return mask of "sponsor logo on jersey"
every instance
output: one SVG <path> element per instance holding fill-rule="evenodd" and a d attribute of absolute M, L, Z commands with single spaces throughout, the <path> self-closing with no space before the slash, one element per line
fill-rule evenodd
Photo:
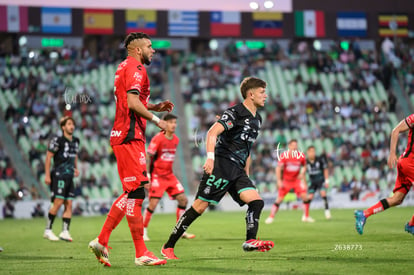
<path fill-rule="evenodd" d="M 129 182 L 136 181 L 136 177 L 134 176 L 130 176 L 132 177 L 126 177 L 122 180 L 125 182 Z"/>
<path fill-rule="evenodd" d="M 160 158 L 160 159 L 164 161 L 173 162 L 175 158 L 175 154 L 171 154 L 171 153 L 166 152 L 162 154 Z"/>
<path fill-rule="evenodd" d="M 122 133 L 122 131 L 113 130 L 112 129 L 111 134 L 110 136 L 113 137 L 120 137 Z"/>
<path fill-rule="evenodd" d="M 142 152 L 140 152 L 140 156 L 139 161 L 141 165 L 145 165 L 146 163 L 146 158 L 144 153 Z"/>

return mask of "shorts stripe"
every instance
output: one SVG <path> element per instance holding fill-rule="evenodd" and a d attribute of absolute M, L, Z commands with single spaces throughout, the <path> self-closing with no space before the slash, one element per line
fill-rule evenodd
<path fill-rule="evenodd" d="M 63 196 L 56 195 L 55 198 L 56 198 L 65 199 L 63 200 L 67 199 Z"/>
<path fill-rule="evenodd" d="M 252 187 L 248 187 L 238 190 L 238 194 L 242 193 L 243 191 L 252 190 L 256 190 L 256 188 Z"/>
<path fill-rule="evenodd" d="M 198 196 L 199 199 L 210 203 L 216 205 L 220 202 L 218 202 L 213 200 L 209 200 L 204 198 L 200 196 Z"/>

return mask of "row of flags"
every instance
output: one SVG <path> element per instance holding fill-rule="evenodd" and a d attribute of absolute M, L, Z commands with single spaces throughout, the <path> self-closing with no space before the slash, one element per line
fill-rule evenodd
<path fill-rule="evenodd" d="M 325 22 L 325 15 L 323 11 L 312 10 L 294 11 L 295 33 L 297 37 L 326 37 Z M 66 34 L 72 33 L 72 8 L 41 7 L 41 32 L 45 33 Z M 252 32 L 254 37 L 283 37 L 284 13 L 271 12 L 252 12 Z M 211 11 L 210 16 L 210 35 L 219 37 L 240 36 L 242 23 L 240 12 L 224 11 Z M 199 12 L 193 11 L 168 11 L 168 36 L 199 36 Z M 338 12 L 336 20 L 337 31 L 339 37 L 367 37 L 368 24 L 366 12 Z M 97 9 L 83 9 L 83 26 L 85 34 L 114 34 L 114 17 L 113 10 Z M 157 35 L 157 10 L 125 10 L 125 32 L 142 31 L 152 35 Z M 28 8 L 15 6 L 0 6 L 0 31 L 15 32 L 28 32 Z M 378 25 L 379 35 L 383 37 L 394 36 L 404 37 L 408 36 L 408 16 L 401 14 L 379 14 L 378 19 Z"/>

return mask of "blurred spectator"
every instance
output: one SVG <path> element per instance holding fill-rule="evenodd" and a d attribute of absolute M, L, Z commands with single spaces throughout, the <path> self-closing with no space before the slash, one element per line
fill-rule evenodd
<path fill-rule="evenodd" d="M 12 188 L 10 190 L 10 194 L 5 198 L 11 201 L 15 201 L 19 200 L 19 197 L 16 191 Z"/>
<path fill-rule="evenodd" d="M 10 199 L 6 199 L 6 201 L 3 207 L 3 217 L 6 218 L 14 218 L 14 212 L 15 208 L 12 201 Z"/>
<path fill-rule="evenodd" d="M 45 213 L 42 207 L 42 204 L 41 203 L 37 203 L 32 213 L 32 217 L 44 217 L 45 215 Z"/>
<path fill-rule="evenodd" d="M 19 183 L 19 187 L 17 191 L 17 196 L 18 194 L 19 200 L 29 199 L 27 198 L 29 198 L 29 194 L 30 194 L 28 189 L 21 180 Z"/>
<path fill-rule="evenodd" d="M 31 199 L 34 200 L 40 199 L 40 197 L 37 189 L 35 185 L 33 184 L 30 190 Z"/>
<path fill-rule="evenodd" d="M 73 210 L 73 216 L 82 216 L 82 215 L 84 211 L 84 210 L 85 209 L 81 208 L 80 203 L 77 203 L 74 209 Z"/>
<path fill-rule="evenodd" d="M 340 190 L 340 192 L 347 192 L 351 190 L 350 184 L 345 177 L 344 177 L 341 183 Z"/>
<path fill-rule="evenodd" d="M 355 176 L 354 176 L 351 181 L 350 186 L 351 190 L 350 199 L 353 200 L 359 200 L 359 196 L 362 190 L 362 186 L 361 182 L 357 180 Z"/>
<path fill-rule="evenodd" d="M 106 203 L 102 203 L 100 206 L 99 212 L 103 215 L 106 215 L 109 211 L 109 209 Z"/>

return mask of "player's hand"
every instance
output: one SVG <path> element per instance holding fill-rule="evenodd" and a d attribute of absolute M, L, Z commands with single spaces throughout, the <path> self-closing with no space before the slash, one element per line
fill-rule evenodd
<path fill-rule="evenodd" d="M 398 161 L 398 159 L 396 155 L 397 154 L 390 154 L 388 160 L 388 167 L 392 169 L 393 168 L 395 167 Z"/>
<path fill-rule="evenodd" d="M 164 120 L 160 120 L 160 121 L 157 125 L 160 129 L 165 131 L 167 126 L 167 122 Z"/>
<path fill-rule="evenodd" d="M 45 177 L 44 181 L 46 185 L 50 185 L 51 183 L 51 179 L 50 175 L 45 175 Z"/>
<path fill-rule="evenodd" d="M 167 100 L 162 102 L 161 102 L 155 105 L 153 109 L 153 111 L 160 112 L 165 112 L 163 111 L 171 112 L 173 110 L 174 106 L 174 105 L 171 101 Z"/>
<path fill-rule="evenodd" d="M 211 175 L 214 168 L 214 160 L 210 158 L 208 158 L 203 166 L 204 171 L 209 175 Z"/>
<path fill-rule="evenodd" d="M 78 169 L 75 168 L 74 171 L 74 177 L 78 177 L 80 173 Z"/>

